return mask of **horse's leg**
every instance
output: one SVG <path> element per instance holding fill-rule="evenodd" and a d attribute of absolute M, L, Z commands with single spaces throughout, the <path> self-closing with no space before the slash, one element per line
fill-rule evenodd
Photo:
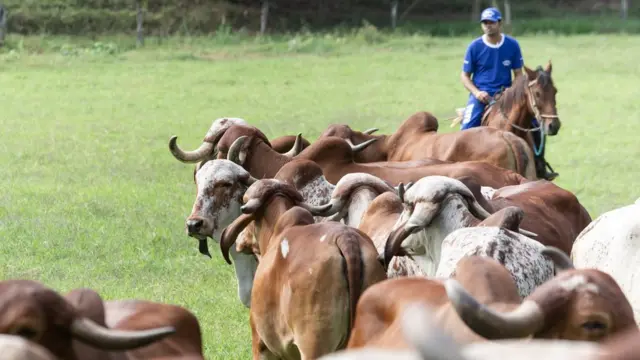
<path fill-rule="evenodd" d="M 560 174 L 553 171 L 550 165 L 548 166 L 552 171 L 548 173 L 547 168 L 548 164 L 544 156 L 546 149 L 546 135 L 541 131 L 535 131 L 530 134 L 533 140 L 534 148 L 533 147 L 536 169 L 538 178 L 546 179 L 551 181 L 552 180 Z M 542 125 L 534 118 L 532 121 L 532 129 Z M 545 141 L 543 143 L 543 136 Z"/>

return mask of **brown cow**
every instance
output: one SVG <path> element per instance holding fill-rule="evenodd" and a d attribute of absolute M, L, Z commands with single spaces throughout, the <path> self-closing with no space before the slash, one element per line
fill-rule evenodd
<path fill-rule="evenodd" d="M 552 182 L 545 180 L 533 181 L 518 185 L 508 186 L 497 189 L 484 189 L 471 178 L 459 178 L 473 193 L 482 207 L 491 213 L 508 206 L 516 206 L 522 209 L 526 214 L 523 221 L 523 227 L 538 234 L 537 240 L 544 244 L 557 247 L 569 255 L 576 237 L 590 224 L 592 220 L 588 212 L 573 193 L 560 187 Z M 489 190 L 487 196 L 482 196 L 482 190 Z"/>
<path fill-rule="evenodd" d="M 466 324 L 478 334 L 489 339 L 519 338 L 525 336 L 532 336 L 536 338 L 578 340 L 599 342 L 607 339 L 612 335 L 632 331 L 638 331 L 630 304 L 617 283 L 610 275 L 595 269 L 575 269 L 568 256 L 558 248 L 546 247 L 543 254 L 553 259 L 558 271 L 557 276 L 539 287 L 519 305 L 511 309 L 499 309 L 488 306 L 489 302 L 475 298 L 475 289 L 466 283 L 458 282 L 459 276 L 447 280 L 445 286 L 449 297 L 457 312 Z M 464 289 L 472 289 L 471 294 Z"/>
<path fill-rule="evenodd" d="M 436 325 L 434 309 L 420 302 L 407 304 L 402 312 L 402 325 L 401 329 L 404 336 L 411 345 L 411 349 L 402 350 L 368 347 L 357 349 L 345 349 L 320 358 L 319 360 L 493 360 L 499 358 L 515 360 L 640 360 L 640 333 L 634 329 L 611 336 L 609 340 L 599 343 L 588 341 L 546 339 L 514 340 L 497 340 L 489 342 L 478 342 L 461 346 L 443 332 L 441 328 Z"/>
<path fill-rule="evenodd" d="M 357 308 L 356 320 L 348 348 L 387 348 L 392 349 L 411 348 L 401 332 L 403 310 L 410 304 L 418 302 L 434 309 L 436 325 L 461 345 L 489 340 L 532 337 L 536 338 L 578 340 L 599 342 L 629 331 L 636 331 L 630 305 L 613 279 L 605 274 L 594 270 L 565 270 L 568 257 L 555 248 L 547 247 L 542 253 L 552 258 L 561 272 L 557 276 L 538 288 L 529 296 L 523 300 L 519 297 L 515 284 L 508 271 L 496 261 L 487 257 L 475 256 L 464 257 L 458 262 L 454 277 L 447 279 L 404 277 L 386 280 L 374 285 L 363 293 Z"/>
<path fill-rule="evenodd" d="M 458 163 L 437 163 L 441 161 L 386 162 L 361 164 L 353 161 L 353 153 L 363 150 L 369 143 L 358 144 L 356 148 L 351 147 L 345 140 L 335 137 L 327 137 L 318 140 L 302 151 L 296 158 L 312 160 L 319 165 L 328 181 L 334 184 L 345 174 L 359 172 L 368 173 L 390 183 L 395 186 L 401 182 L 406 183 L 417 180 L 427 175 L 441 175 L 455 178 L 466 176 L 474 178 L 478 183 L 496 188 L 511 184 L 519 184 L 528 180 L 510 170 L 503 169 L 481 161 L 474 161 Z M 245 135 L 250 128 L 239 126 L 231 126 L 223 135 L 217 145 L 220 156 L 227 155 L 226 157 L 241 165 L 257 178 L 272 178 L 279 169 L 292 159 L 276 152 L 258 136 Z"/>
<path fill-rule="evenodd" d="M 438 120 L 429 112 L 420 111 L 412 115 L 399 126 L 395 133 L 388 135 L 371 135 L 373 128 L 363 132 L 352 130 L 349 126 L 340 124 L 333 124 L 321 134 L 319 138 L 334 136 L 343 138 L 354 145 L 373 139 L 378 139 L 375 143 L 355 156 L 356 162 L 397 161 L 407 161 L 431 158 L 451 162 L 474 161 L 484 161 L 499 167 L 511 170 L 531 180 L 537 179 L 533 153 L 525 141 L 511 132 L 493 128 L 481 127 L 450 133 L 438 133 Z"/>
<path fill-rule="evenodd" d="M 172 305 L 139 301 L 134 301 L 125 303 L 109 302 L 103 303 L 98 294 L 88 289 L 78 289 L 69 293 L 66 298 L 49 288 L 38 282 L 29 280 L 9 280 L 0 282 L 0 333 L 18 335 L 28 339 L 44 347 L 61 360 L 93 359 L 100 360 L 184 359 L 203 360 L 200 329 L 198 321 L 193 314 L 184 308 Z"/>
<path fill-rule="evenodd" d="M 250 313 L 253 359 L 272 358 L 290 358 L 313 359 L 343 348 L 348 340 L 357 302 L 362 291 L 386 277 L 377 257 L 377 253 L 370 239 L 358 230 L 337 222 L 314 223 L 313 215 L 321 215 L 330 205 L 316 207 L 306 204 L 294 187 L 276 179 L 263 179 L 253 183 L 244 196 L 243 214 L 224 230 L 221 241 L 221 250 L 226 261 L 230 263 L 228 254 L 238 235 L 252 220 L 256 223 L 255 245 L 244 251 L 258 251 L 260 255 L 251 297 L 262 301 L 252 303 Z"/>

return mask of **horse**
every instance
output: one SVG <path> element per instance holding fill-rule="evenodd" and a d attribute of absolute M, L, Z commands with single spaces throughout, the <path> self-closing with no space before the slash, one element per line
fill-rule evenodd
<path fill-rule="evenodd" d="M 538 66 L 534 71 L 524 65 L 524 76 L 518 76 L 510 87 L 495 95 L 492 101 L 483 111 L 481 126 L 488 126 L 511 132 L 525 140 L 538 158 L 544 158 L 544 144 L 547 136 L 553 136 L 557 135 L 561 126 L 556 107 L 556 99 L 557 89 L 554 84 L 551 76 L 552 68 L 551 60 L 549 60 L 545 68 Z M 461 121 L 464 108 L 457 109 L 458 116 L 453 120 L 452 127 Z M 533 127 L 532 121 L 535 117 L 540 125 Z M 537 139 L 532 138 L 537 131 Z"/>

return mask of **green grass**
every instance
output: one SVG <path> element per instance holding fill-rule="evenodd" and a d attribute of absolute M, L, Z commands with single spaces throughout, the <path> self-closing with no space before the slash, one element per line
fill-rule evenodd
<path fill-rule="evenodd" d="M 225 116 L 243 117 L 271 137 L 300 132 L 312 140 L 331 123 L 347 123 L 358 129 L 378 127 L 381 133 L 390 133 L 414 111 L 431 110 L 441 121 L 441 131 L 453 131 L 446 120 L 465 102 L 467 96 L 458 79 L 464 49 L 470 38 L 391 37 L 366 28 L 356 37 L 300 35 L 296 38 L 247 40 L 213 38 L 173 40 L 132 51 L 130 40 L 104 38 L 101 44 L 65 38 L 9 37 L 9 47 L 0 56 L 0 97 L 2 101 L 0 156 L 3 175 L 0 179 L 0 278 L 35 278 L 61 291 L 88 285 L 107 298 L 144 298 L 184 305 L 200 317 L 208 359 L 237 359 L 250 357 L 250 335 L 247 310 L 238 302 L 232 266 L 226 265 L 216 250 L 212 260 L 198 254 L 196 241 L 186 236 L 183 226 L 195 196 L 191 166 L 176 161 L 168 152 L 167 141 L 174 133 L 183 148 L 196 148 L 213 120 Z M 637 75 L 640 70 L 636 38 L 622 35 L 565 37 L 537 36 L 519 37 L 527 64 L 535 66 L 553 58 L 562 128 L 557 137 L 549 138 L 548 160 L 560 174 L 557 184 L 576 193 L 593 217 L 636 200 L 640 149 L 636 140 L 640 131 Z"/>

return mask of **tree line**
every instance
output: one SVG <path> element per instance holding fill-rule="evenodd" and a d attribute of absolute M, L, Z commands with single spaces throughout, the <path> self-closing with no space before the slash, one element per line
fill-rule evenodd
<path fill-rule="evenodd" d="M 628 0 L 395 0 L 157 0 L 0 0 L 0 37 L 7 32 L 26 34 L 42 33 L 61 34 L 95 34 L 132 32 L 137 30 L 138 35 L 167 35 L 179 32 L 186 33 L 212 33 L 224 27 L 234 30 L 244 29 L 249 32 L 264 33 L 268 32 L 295 31 L 305 27 L 311 30 L 341 26 L 361 26 L 364 20 L 378 27 L 391 28 L 409 23 L 432 26 L 451 21 L 476 23 L 482 8 L 493 5 L 500 8 L 508 21 L 512 19 L 525 19 L 549 17 L 562 17 L 568 14 L 617 14 L 624 19 L 639 12 L 638 4 L 633 4 Z"/>

